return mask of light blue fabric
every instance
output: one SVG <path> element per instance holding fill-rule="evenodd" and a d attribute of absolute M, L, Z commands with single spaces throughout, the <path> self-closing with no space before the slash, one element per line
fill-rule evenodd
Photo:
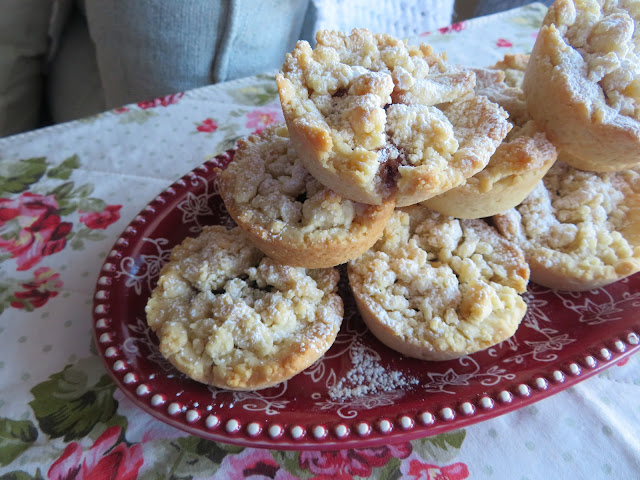
<path fill-rule="evenodd" d="M 282 65 L 286 52 L 292 50 L 296 42 L 302 35 L 302 29 L 308 2 L 297 0 L 274 0 L 268 1 L 242 0 L 231 0 L 226 16 L 226 28 L 214 60 L 212 80 L 216 82 L 237 78 L 279 67 Z"/>
<path fill-rule="evenodd" d="M 50 116 L 57 123 L 88 116 L 105 110 L 104 93 L 98 69 L 94 47 L 89 35 L 85 19 L 79 11 L 74 11 L 67 20 L 65 27 L 61 34 L 54 56 L 50 64 L 46 84 L 46 103 L 48 107 Z"/>
<path fill-rule="evenodd" d="M 55 123 L 85 116 L 122 105 L 278 68 L 299 38 L 313 42 L 313 30 L 317 19 L 316 0 L 5 0 L 0 18 L 0 135 L 39 127 L 43 75 L 48 45 L 51 61 L 46 89 L 51 118 Z M 472 0 L 477 4 L 476 15 L 489 13 L 524 3 L 528 0 Z M 371 0 L 370 8 L 378 13 L 379 4 Z"/>
<path fill-rule="evenodd" d="M 300 35 L 308 0 L 230 0 L 226 1 L 194 0 L 183 1 L 169 0 L 85 0 L 85 10 L 91 36 L 94 42 L 107 108 L 193 88 L 211 83 L 249 75 L 281 66 L 286 51 L 291 49 Z"/>
<path fill-rule="evenodd" d="M 0 137 L 18 132 L 35 128 L 39 125 L 44 73 L 48 43 L 47 35 L 51 8 L 50 0 L 3 0 L 0 4 Z"/>
<path fill-rule="evenodd" d="M 477 0 L 477 5 L 473 16 L 483 16 L 509 9 L 518 7 L 532 3 L 533 0 Z M 554 0 L 536 0 L 534 1 L 539 1 L 549 6 L 553 3 Z"/>

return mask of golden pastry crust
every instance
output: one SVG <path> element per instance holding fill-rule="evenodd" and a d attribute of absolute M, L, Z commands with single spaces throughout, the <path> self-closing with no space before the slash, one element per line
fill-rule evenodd
<path fill-rule="evenodd" d="M 527 107 L 526 99 L 522 90 L 522 83 L 530 55 L 520 54 L 507 54 L 503 59 L 491 67 L 482 69 L 474 69 L 476 76 L 476 93 L 485 96 L 505 109 L 509 115 L 509 121 L 515 125 L 522 126 L 531 120 Z"/>
<path fill-rule="evenodd" d="M 559 150 L 564 161 L 579 169 L 599 172 L 616 171 L 632 168 L 640 164 L 640 78 L 638 71 L 640 44 L 638 39 L 640 11 L 636 3 L 613 0 L 558 0 L 548 11 L 532 52 L 523 83 L 523 88 L 531 116 L 540 126 Z"/>
<path fill-rule="evenodd" d="M 195 380 L 218 387 L 236 390 L 255 390 L 272 386 L 290 378 L 311 365 L 328 350 L 336 338 L 343 317 L 343 304 L 336 292 L 339 275 L 336 269 L 320 269 L 312 270 L 282 265 L 267 257 L 249 241 L 239 228 L 228 230 L 221 226 L 209 226 L 197 238 L 189 238 L 172 250 L 170 260 L 162 269 L 158 283 L 146 305 L 147 323 L 158 334 L 160 352 L 179 370 Z"/>
<path fill-rule="evenodd" d="M 285 264 L 309 268 L 321 268 L 335 266 L 363 254 L 378 239 L 394 209 L 394 201 L 388 201 L 379 206 L 363 204 L 346 199 L 320 184 L 302 165 L 289 139 L 286 126 L 278 125 L 266 129 L 260 134 L 241 140 L 233 161 L 228 168 L 219 174 L 218 187 L 226 208 L 236 222 L 245 232 L 253 243 L 269 256 Z"/>
<path fill-rule="evenodd" d="M 559 161 L 549 171 L 543 180 L 519 206 L 493 218 L 494 224 L 505 237 L 517 243 L 524 251 L 531 269 L 531 280 L 541 285 L 560 290 L 575 291 L 585 291 L 603 286 L 640 271 L 640 174 L 635 169 L 619 172 L 598 173 L 581 171 Z"/>
<path fill-rule="evenodd" d="M 350 35 L 340 32 L 320 31 L 314 50 L 305 42 L 299 42 L 292 53 L 288 54 L 277 82 L 284 114 L 293 143 L 305 166 L 315 178 L 344 197 L 367 204 L 381 204 L 386 198 L 395 198 L 397 207 L 419 202 L 459 185 L 486 165 L 490 157 L 509 130 L 506 114 L 498 105 L 473 93 L 475 73 L 448 64 L 427 45 L 411 46 L 388 35 L 374 34 L 364 29 L 355 29 Z"/>
<path fill-rule="evenodd" d="M 514 127 L 496 151 L 485 169 L 468 179 L 467 183 L 423 202 L 424 205 L 440 213 L 463 219 L 474 219 L 488 217 L 498 214 L 521 203 L 533 189 L 558 157 L 555 148 L 546 138 L 545 134 L 539 131 L 531 120 L 522 128 Z"/>
<path fill-rule="evenodd" d="M 556 160 L 557 153 L 555 148 L 529 117 L 521 83 L 527 63 L 528 55 L 508 55 L 491 69 L 476 69 L 477 79 L 476 92 L 499 104 L 509 113 L 509 120 L 514 126 L 492 156 L 487 166 L 461 185 L 423 202 L 425 206 L 443 214 L 465 219 L 489 217 L 502 212 L 517 205 L 527 196 Z"/>
<path fill-rule="evenodd" d="M 481 220 L 461 220 L 441 215 L 422 206 L 417 205 L 396 210 L 379 241 L 366 253 L 348 264 L 349 281 L 360 312 L 368 327 L 381 342 L 407 356 L 428 360 L 445 360 L 460 357 L 489 347 L 513 335 L 526 311 L 526 305 L 520 294 L 526 290 L 529 272 L 523 253 L 516 245 L 500 236 L 494 229 Z"/>

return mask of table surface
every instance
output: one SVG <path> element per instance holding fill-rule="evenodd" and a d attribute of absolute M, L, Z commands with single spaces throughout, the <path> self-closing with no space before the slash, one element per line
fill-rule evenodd
<path fill-rule="evenodd" d="M 548 478 L 638 478 L 640 470 L 640 358 L 639 354 L 561 393 L 511 413 L 443 435 L 375 448 L 329 452 L 289 452 L 238 447 L 201 440 L 160 422 L 132 404 L 111 381 L 92 343 L 92 297 L 98 272 L 115 239 L 134 216 L 163 189 L 186 172 L 235 144 L 236 139 L 283 119 L 273 76 L 265 74 L 131 105 L 82 120 L 0 139 L 0 478 L 107 478 L 208 478 L 347 479 L 363 477 L 433 479 L 496 478 L 525 479 Z M 545 10 L 540 4 L 461 23 L 411 40 L 431 43 L 455 62 L 479 67 L 493 64 L 506 53 L 530 52 Z"/>

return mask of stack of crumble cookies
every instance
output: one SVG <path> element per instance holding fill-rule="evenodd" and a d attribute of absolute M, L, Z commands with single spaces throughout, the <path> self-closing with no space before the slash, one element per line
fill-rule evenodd
<path fill-rule="evenodd" d="M 482 350 L 513 336 L 526 312 L 523 295 L 530 280 L 560 290 L 586 290 L 606 285 L 640 270 L 640 117 L 639 8 L 632 1 L 558 0 L 548 13 L 532 54 L 509 55 L 490 68 L 474 69 L 453 65 L 427 45 L 414 46 L 387 35 L 357 29 L 350 33 L 319 31 L 315 48 L 303 41 L 287 56 L 276 79 L 286 124 L 275 125 L 240 141 L 233 161 L 226 170 L 217 172 L 220 195 L 237 226 L 230 230 L 215 225 L 175 248 L 147 305 L 148 323 L 160 338 L 160 350 L 177 368 L 198 381 L 225 388 L 243 390 L 266 388 L 292 377 L 321 357 L 333 344 L 342 322 L 343 304 L 338 292 L 338 265 L 346 263 L 349 283 L 364 322 L 380 341 L 404 355 L 425 360 L 449 360 Z"/>

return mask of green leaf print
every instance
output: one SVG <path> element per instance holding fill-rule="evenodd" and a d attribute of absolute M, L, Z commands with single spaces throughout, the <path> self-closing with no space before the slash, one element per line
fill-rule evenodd
<path fill-rule="evenodd" d="M 300 467 L 299 457 L 301 452 L 289 451 L 283 451 L 271 450 L 271 453 L 275 461 L 285 470 L 297 478 L 302 479 L 308 479 L 312 477 L 313 473 Z"/>
<path fill-rule="evenodd" d="M 32 445 L 37 440 L 38 432 L 32 422 L 26 420 L 22 421 L 18 421 L 5 418 L 0 418 L 0 465 L 5 466 L 9 464 Z"/>
<path fill-rule="evenodd" d="M 240 137 L 236 135 L 234 135 L 229 137 L 225 137 L 222 141 L 217 144 L 215 148 L 215 151 L 219 152 L 223 152 L 233 148 L 235 147 L 237 141 Z"/>
<path fill-rule="evenodd" d="M 457 449 L 460 449 L 466 435 L 466 431 L 462 429 L 463 430 L 458 430 L 430 437 L 427 440 L 433 444 L 441 448 L 446 450 L 450 446 Z"/>
<path fill-rule="evenodd" d="M 106 237 L 104 234 L 98 231 L 83 227 L 76 232 L 73 237 L 71 241 L 71 245 L 73 249 L 81 249 L 85 246 L 83 240 L 99 241 L 105 239 Z"/>
<path fill-rule="evenodd" d="M 56 187 L 47 193 L 55 196 L 60 206 L 61 202 L 67 201 L 74 187 L 74 182 L 70 181 L 61 184 Z"/>
<path fill-rule="evenodd" d="M 19 238 L 18 237 L 22 229 L 20 223 L 17 218 L 15 218 L 10 220 L 6 221 L 3 227 L 3 232 L 0 236 L 0 238 L 7 240 L 15 238 Z M 11 256 L 9 253 L 9 257 Z"/>
<path fill-rule="evenodd" d="M 98 379 L 90 378 L 90 374 L 97 370 L 88 368 L 84 371 L 82 363 L 74 365 L 68 365 L 64 370 L 49 377 L 51 379 L 37 385 L 31 389 L 34 399 L 30 404 L 38 422 L 40 429 L 46 434 L 53 438 L 63 437 L 66 442 L 84 437 L 98 424 L 109 422 L 115 414 L 117 409 L 117 402 L 113 397 L 113 393 L 116 387 L 107 375 L 103 375 Z"/>
<path fill-rule="evenodd" d="M 221 444 L 203 439 L 199 439 L 198 443 L 196 444 L 195 451 L 198 455 L 206 456 L 212 462 L 219 464 L 226 455 L 239 453 L 243 451 L 245 447 L 241 447 L 227 444 Z"/>
<path fill-rule="evenodd" d="M 542 4 L 533 4 L 522 8 L 521 13 L 509 20 L 520 27 L 527 27 L 536 30 L 540 28 L 547 10 L 546 6 Z"/>
<path fill-rule="evenodd" d="M 6 297 L 6 303 L 10 305 L 11 305 L 12 303 L 15 308 L 16 304 L 22 305 L 21 309 L 22 308 L 27 312 L 31 312 L 35 309 L 33 305 L 28 301 L 21 299 L 18 298 L 14 295 L 10 295 Z"/>
<path fill-rule="evenodd" d="M 6 473 L 0 476 L 0 480 L 45 480 L 41 473 L 40 469 L 37 469 L 35 476 L 31 476 L 31 475 L 23 471 L 14 471 Z"/>
<path fill-rule="evenodd" d="M 2 314 L 5 309 L 9 307 L 12 298 L 16 298 L 14 296 L 14 291 L 16 287 L 15 284 L 11 284 L 7 283 L 8 284 L 0 284 L 0 314 Z M 0 262 L 2 261 L 0 258 Z"/>
<path fill-rule="evenodd" d="M 383 467 L 376 470 L 376 477 L 381 479 L 390 480 L 397 480 L 402 478 L 402 474 L 400 470 L 401 460 L 395 457 L 390 459 L 388 463 Z"/>
<path fill-rule="evenodd" d="M 270 77 L 269 81 L 265 82 L 260 85 L 253 85 L 231 90 L 228 92 L 230 96 L 240 104 L 254 106 L 263 106 L 273 101 L 278 97 L 278 93 L 274 78 Z"/>
<path fill-rule="evenodd" d="M 44 174 L 46 170 L 46 161 L 45 157 L 38 157 L 10 162 L 0 162 L 0 194 L 9 193 L 20 193 L 28 189 L 29 186 L 37 182 Z"/>
<path fill-rule="evenodd" d="M 466 436 L 466 431 L 463 429 L 441 434 L 415 441 L 421 445 L 416 444 L 414 450 L 418 452 L 421 457 L 425 460 L 439 462 L 446 462 L 452 460 L 456 456 L 462 445 Z"/>
<path fill-rule="evenodd" d="M 68 180 L 72 173 L 74 169 L 78 168 L 80 164 L 78 156 L 74 154 L 70 157 L 66 159 L 59 165 L 48 170 L 47 175 L 50 178 L 65 180 Z"/>
<path fill-rule="evenodd" d="M 123 124 L 136 123 L 140 125 L 144 124 L 147 120 L 156 115 L 154 112 L 149 109 L 134 109 L 136 110 L 131 110 L 125 113 L 119 114 L 119 123 Z"/>
<path fill-rule="evenodd" d="M 80 250 L 84 249 L 84 241 L 78 238 L 74 237 L 70 240 L 69 244 L 73 250 Z"/>
<path fill-rule="evenodd" d="M 89 184 L 86 184 L 79 187 L 72 192 L 72 196 L 75 197 L 87 198 L 93 191 L 94 189 L 93 185 Z"/>
<path fill-rule="evenodd" d="M 82 198 L 78 200 L 77 205 L 78 209 L 85 212 L 100 212 L 104 211 L 107 205 L 103 200 L 96 198 Z"/>
<path fill-rule="evenodd" d="M 145 474 L 147 478 L 160 480 L 171 479 L 176 480 L 197 477 L 212 476 L 218 469 L 223 459 L 229 452 L 225 445 L 212 442 L 193 436 L 189 436 L 170 441 L 166 440 L 153 442 L 155 454 L 164 459 L 164 462 L 157 462 L 153 469 Z"/>

